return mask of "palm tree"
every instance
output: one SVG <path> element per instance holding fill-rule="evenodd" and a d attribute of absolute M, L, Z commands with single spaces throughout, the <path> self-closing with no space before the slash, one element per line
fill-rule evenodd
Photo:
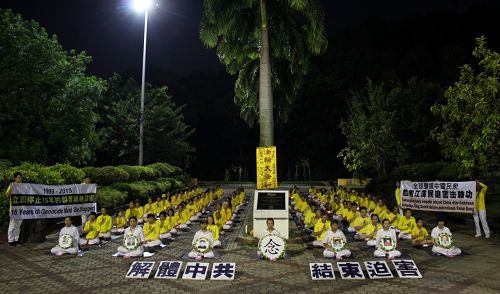
<path fill-rule="evenodd" d="M 254 124 L 258 113 L 260 128 L 260 146 L 274 146 L 274 112 L 281 120 L 286 121 L 296 96 L 303 83 L 309 68 L 309 59 L 312 54 L 319 55 L 326 49 L 327 41 L 324 30 L 324 14 L 319 0 L 205 0 L 204 3 L 200 34 L 203 42 L 207 47 L 216 48 L 220 61 L 225 64 L 229 74 L 238 75 L 235 85 L 235 101 L 241 108 L 241 116 L 250 125 Z M 273 103 L 273 91 L 276 95 L 277 103 Z"/>

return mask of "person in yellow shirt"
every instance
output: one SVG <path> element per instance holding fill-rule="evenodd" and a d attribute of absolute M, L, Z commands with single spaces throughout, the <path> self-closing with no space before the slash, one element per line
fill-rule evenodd
<path fill-rule="evenodd" d="M 135 207 L 135 205 L 133 201 L 130 201 L 129 203 L 129 207 L 125 212 L 125 217 L 127 221 L 128 223 L 130 218 L 130 217 L 135 216 L 137 218 Z"/>
<path fill-rule="evenodd" d="M 416 247 L 427 247 L 431 245 L 432 245 L 432 241 L 430 237 L 428 232 L 424 226 L 423 220 L 421 218 L 417 218 L 416 222 L 416 226 L 412 231 L 412 245 Z"/>
<path fill-rule="evenodd" d="M 317 221 L 314 227 L 314 236 L 315 234 L 317 240 L 313 241 L 313 246 L 318 247 L 323 247 L 323 241 L 325 233 L 330 230 L 331 224 L 329 220 L 327 220 L 327 217 L 325 213 L 321 213 L 321 219 Z"/>
<path fill-rule="evenodd" d="M 162 201 L 163 211 L 165 211 L 169 209 L 172 205 L 170 201 L 169 200 L 169 195 L 165 194 L 162 194 L 161 201 Z"/>
<path fill-rule="evenodd" d="M 190 217 L 188 212 L 183 210 L 185 209 L 184 208 L 182 204 L 179 204 L 177 208 L 176 215 L 177 222 L 178 224 L 177 228 L 179 229 L 183 229 L 184 230 L 188 228 L 188 225 L 190 225 L 189 219 Z"/>
<path fill-rule="evenodd" d="M 367 241 L 367 245 L 371 247 L 372 246 L 376 246 L 376 232 L 382 228 L 379 218 L 377 214 L 372 214 L 371 217 L 371 223 L 367 225 L 358 231 L 354 237 L 354 239 L 359 240 L 363 240 Z"/>
<path fill-rule="evenodd" d="M 377 204 L 373 212 L 374 213 L 380 216 L 386 209 L 385 204 L 384 206 L 383 198 L 381 197 L 377 199 Z M 383 219 L 382 216 L 381 218 Z"/>
<path fill-rule="evenodd" d="M 153 213 L 156 214 L 152 197 L 148 197 L 148 201 L 146 205 L 145 203 L 144 210 L 144 218 L 145 216 L 146 218 L 147 214 Z"/>
<path fill-rule="evenodd" d="M 147 222 L 148 223 L 144 224 L 143 229 L 145 241 L 143 245 L 145 247 L 153 247 L 162 245 L 161 241 L 160 240 L 160 228 L 156 222 L 155 221 L 155 215 L 151 213 L 147 215 Z"/>
<path fill-rule="evenodd" d="M 392 211 L 393 217 L 391 224 L 391 227 L 396 228 L 397 228 L 398 225 L 401 218 L 403 217 L 402 214 L 399 213 L 399 209 L 398 206 L 394 206 Z M 389 218 L 388 218 L 389 220 L 391 219 Z"/>
<path fill-rule="evenodd" d="M 154 210 L 156 215 L 159 215 L 160 212 L 164 210 L 162 199 L 161 197 L 157 197 L 156 202 L 153 203 Z"/>
<path fill-rule="evenodd" d="M 86 234 L 85 237 L 80 239 L 80 245 L 86 247 L 86 246 L 99 244 L 99 227 L 96 221 L 96 214 L 95 212 L 91 212 L 88 220 L 85 224 L 83 231 L 83 234 Z"/>
<path fill-rule="evenodd" d="M 347 227 L 349 226 L 349 223 L 353 222 L 360 214 L 358 211 L 358 207 L 356 202 L 352 203 L 351 208 L 350 210 L 346 212 L 344 220 L 344 226 Z"/>
<path fill-rule="evenodd" d="M 138 219 L 138 223 L 139 225 L 143 223 L 144 221 L 144 210 L 140 203 L 138 199 L 136 199 L 134 203 L 134 207 L 136 212 L 135 215 Z"/>
<path fill-rule="evenodd" d="M 369 224 L 370 224 L 370 218 L 367 214 L 366 208 L 361 206 L 360 211 L 360 215 L 355 218 L 349 225 L 348 230 L 349 233 L 355 233 L 363 228 Z"/>
<path fill-rule="evenodd" d="M 213 215 L 209 215 L 207 219 L 208 223 L 207 228 L 207 230 L 211 232 L 213 237 L 214 243 L 213 241 L 212 248 L 214 248 L 221 247 L 221 243 L 219 239 L 219 227 L 215 224 L 215 220 Z"/>
<path fill-rule="evenodd" d="M 408 209 L 405 209 L 405 215 L 402 217 L 400 219 L 397 227 L 400 231 L 398 237 L 400 239 L 412 239 L 412 234 L 411 236 L 412 231 L 416 226 L 416 222 L 414 217 L 411 214 L 411 209 L 406 208 Z"/>
<path fill-rule="evenodd" d="M 101 207 L 101 215 L 97 217 L 96 223 L 97 223 L 99 233 L 98 237 L 100 238 L 107 239 L 111 238 L 112 220 L 111 215 L 110 217 L 107 213 L 107 209 L 103 207 L 102 209 Z"/>
<path fill-rule="evenodd" d="M 167 217 L 167 213 L 165 211 L 161 211 L 160 214 L 159 218 L 156 222 L 160 230 L 160 234 L 159 238 L 162 239 L 168 239 L 172 240 L 172 234 L 170 233 L 171 227 L 172 229 L 170 221 Z"/>
<path fill-rule="evenodd" d="M 368 194 L 368 201 L 367 199 L 368 205 L 366 207 L 368 212 L 371 213 L 373 213 L 376 207 L 376 204 L 374 200 L 374 196 L 370 194 Z"/>
<path fill-rule="evenodd" d="M 475 209 L 473 215 L 474 221 L 475 223 L 476 233 L 475 237 L 478 238 L 482 236 L 481 232 L 480 221 L 481 223 L 485 234 L 485 238 L 490 238 L 490 231 L 486 217 L 485 198 L 487 190 L 487 186 L 483 183 L 476 181 L 476 202 Z"/>
<path fill-rule="evenodd" d="M 178 218 L 176 218 L 176 215 L 173 209 L 171 207 L 167 212 L 167 220 L 168 220 L 171 227 L 170 233 L 173 235 L 178 233 L 177 228 L 179 224 L 178 222 Z"/>
<path fill-rule="evenodd" d="M 127 221 L 122 210 L 119 210 L 114 220 L 114 226 L 111 231 L 114 234 L 120 234 L 124 233 L 126 224 L 127 224 Z"/>
<path fill-rule="evenodd" d="M 398 209 L 399 214 L 402 215 L 403 215 L 403 211 L 401 205 L 400 185 L 400 184 L 399 180 L 398 182 L 397 180 L 395 183 L 396 190 L 395 188 L 395 196 Z"/>

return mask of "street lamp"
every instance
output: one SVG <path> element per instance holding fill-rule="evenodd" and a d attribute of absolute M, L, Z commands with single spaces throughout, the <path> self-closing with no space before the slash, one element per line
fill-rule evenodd
<path fill-rule="evenodd" d="M 145 77 L 146 55 L 147 33 L 147 28 L 148 10 L 153 6 L 153 0 L 134 0 L 133 5 L 134 9 L 139 12 L 144 12 L 144 36 L 143 51 L 142 72 L 141 95 L 140 118 L 140 123 L 139 146 L 139 158 L 138 163 L 141 167 L 143 164 L 143 151 L 144 119 L 144 111 L 145 89 Z"/>

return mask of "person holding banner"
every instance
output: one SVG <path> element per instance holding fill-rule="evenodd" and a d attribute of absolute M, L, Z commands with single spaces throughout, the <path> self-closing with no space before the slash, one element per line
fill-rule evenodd
<path fill-rule="evenodd" d="M 20 246 L 21 244 L 19 241 L 19 237 L 22 223 L 24 219 L 14 219 L 10 214 L 10 217 L 8 229 L 8 245 L 11 246 Z M 13 176 L 13 182 L 16 183 L 22 183 L 22 174 L 19 172 L 15 172 Z M 12 182 L 8 187 L 6 191 L 6 196 L 8 199 L 10 206 L 12 199 L 11 201 Z"/>
<path fill-rule="evenodd" d="M 401 256 L 401 251 L 396 250 L 397 242 L 397 238 L 396 233 L 394 229 L 390 228 L 390 223 L 388 219 L 384 219 L 382 225 L 383 226 L 376 234 L 376 244 L 377 248 L 374 252 L 374 257 L 386 257 L 391 260 L 395 259 L 397 257 Z"/>
<path fill-rule="evenodd" d="M 452 236 L 451 231 L 444 225 L 445 223 L 444 219 L 437 219 L 437 225 L 431 232 L 432 241 L 433 245 L 432 251 L 437 254 L 443 255 L 449 257 L 453 257 L 461 254 L 461 250 L 453 245 Z"/>
<path fill-rule="evenodd" d="M 407 208 L 404 212 L 404 216 L 400 218 L 399 222 L 397 226 L 397 227 L 400 231 L 399 236 L 398 234 L 399 239 L 410 240 L 412 239 L 411 231 L 417 226 L 416 223 L 415 218 L 410 214 L 412 213 L 411 209 Z"/>
<path fill-rule="evenodd" d="M 336 220 L 331 221 L 331 226 L 330 230 L 325 233 L 323 241 L 323 244 L 325 248 L 322 255 L 326 258 L 336 258 L 337 260 L 341 260 L 345 257 L 349 257 L 351 255 L 351 251 L 345 248 L 347 241 L 345 236 L 343 232 L 338 229 L 338 221 Z"/>
<path fill-rule="evenodd" d="M 59 236 L 59 244 L 51 249 L 51 253 L 58 256 L 61 256 L 65 254 L 78 254 L 79 234 L 78 229 L 72 225 L 72 221 L 71 217 L 67 216 L 64 220 L 65 225 L 61 230 Z"/>
<path fill-rule="evenodd" d="M 318 247 L 323 247 L 323 241 L 325 233 L 329 230 L 330 230 L 331 224 L 329 220 L 327 220 L 327 216 L 323 211 L 321 214 L 321 219 L 317 221 L 314 227 L 314 234 L 316 237 L 316 241 L 313 241 L 313 246 Z"/>
<path fill-rule="evenodd" d="M 396 180 L 395 187 L 396 185 L 395 196 L 398 209 L 400 215 L 403 215 L 403 212 L 401 204 L 402 200 L 401 202 L 400 186 L 400 182 Z"/>
<path fill-rule="evenodd" d="M 208 223 L 206 219 L 203 219 L 200 224 L 200 230 L 196 232 L 193 238 L 192 245 L 194 248 L 189 252 L 188 257 L 193 259 L 200 260 L 204 258 L 210 258 L 208 259 L 214 258 L 214 254 L 212 250 L 214 242 L 213 241 L 213 236 L 211 232 L 207 230 Z"/>
<path fill-rule="evenodd" d="M 106 239 L 110 239 L 111 237 L 112 222 L 112 218 L 107 213 L 107 209 L 103 207 L 102 209 L 101 207 L 101 215 L 97 217 L 96 223 L 97 223 L 99 233 L 98 237 L 101 238 Z"/>
<path fill-rule="evenodd" d="M 96 221 L 96 213 L 92 211 L 89 216 L 88 220 L 85 224 L 83 231 L 84 234 L 86 234 L 85 238 L 80 239 L 80 245 L 85 246 L 94 245 L 99 244 L 100 239 L 99 238 L 99 226 L 97 222 Z"/>
<path fill-rule="evenodd" d="M 91 184 L 91 177 L 89 175 L 85 175 L 84 178 L 83 183 L 81 184 L 85 184 L 87 185 Z M 87 215 L 83 214 L 82 216 L 81 214 L 81 223 L 83 229 L 87 220 Z"/>
<path fill-rule="evenodd" d="M 476 181 L 476 191 L 477 195 L 476 200 L 476 204 L 473 216 L 475 224 L 476 229 L 476 233 L 475 237 L 478 238 L 482 236 L 481 232 L 480 221 L 481 223 L 485 234 L 485 238 L 490 238 L 490 230 L 487 221 L 486 217 L 485 198 L 487 187 L 485 184 L 478 181 Z"/>
<path fill-rule="evenodd" d="M 125 230 L 124 237 L 124 246 L 119 246 L 117 250 L 120 256 L 122 256 L 125 258 L 136 257 L 143 256 L 144 252 L 144 249 L 142 245 L 145 241 L 145 240 L 142 228 L 139 226 L 137 226 L 137 217 L 131 216 L 129 220 L 130 226 Z"/>

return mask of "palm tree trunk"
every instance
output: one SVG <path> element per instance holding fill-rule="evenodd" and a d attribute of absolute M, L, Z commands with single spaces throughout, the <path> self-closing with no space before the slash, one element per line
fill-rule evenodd
<path fill-rule="evenodd" d="M 269 40 L 267 24 L 267 17 L 265 4 L 265 0 L 260 0 L 261 24 L 261 37 L 259 83 L 259 112 L 260 134 L 260 146 L 274 146 L 274 132 L 273 109 L 273 101 L 271 79 L 271 67 L 269 55 Z"/>

